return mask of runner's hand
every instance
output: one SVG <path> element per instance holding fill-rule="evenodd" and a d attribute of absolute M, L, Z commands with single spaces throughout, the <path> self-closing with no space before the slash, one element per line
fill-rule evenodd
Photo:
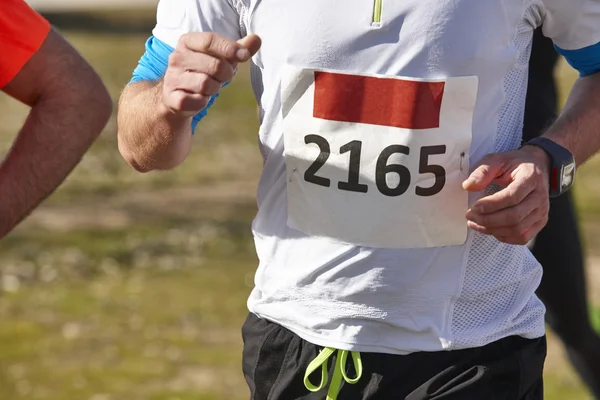
<path fill-rule="evenodd" d="M 550 161 L 545 152 L 537 147 L 526 146 L 518 150 L 501 153 L 491 154 L 483 158 L 468 178 L 463 184 L 464 189 L 473 192 L 483 191 L 488 185 L 494 183 L 504 188 L 500 191 L 480 199 L 466 213 L 468 227 L 476 231 L 493 236 L 503 243 L 525 245 L 544 227 L 548 220 L 549 202 L 549 177 Z"/>
<path fill-rule="evenodd" d="M 164 78 L 162 92 L 162 103 L 172 112 L 187 117 L 195 115 L 207 106 L 211 96 L 219 92 L 223 84 L 229 81 L 233 78 L 238 63 L 247 61 L 260 49 L 261 41 L 259 37 L 252 34 L 245 37 L 236 42 L 214 33 L 206 32 L 187 33 L 181 37 L 176 48 L 170 56 L 167 70 Z"/>

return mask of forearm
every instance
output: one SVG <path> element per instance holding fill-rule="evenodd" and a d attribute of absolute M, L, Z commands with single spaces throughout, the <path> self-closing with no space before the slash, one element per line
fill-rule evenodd
<path fill-rule="evenodd" d="M 141 172 L 170 169 L 182 163 L 187 156 L 191 147 L 192 133 L 191 125 L 192 117 L 183 117 L 172 112 L 163 105 L 161 100 L 162 92 L 161 81 L 155 82 L 139 82 L 128 85 L 121 96 L 118 115 L 118 139 L 119 149 L 123 157 L 137 170 Z"/>
<path fill-rule="evenodd" d="M 33 106 L 25 123 L 7 156 L 0 167 L 0 237 L 5 236 L 11 230 L 60 185 L 69 173 L 75 167 L 102 130 L 110 116 L 111 106 L 110 98 L 98 79 L 96 85 L 78 85 L 85 87 L 86 93 L 78 92 L 75 86 L 63 88 L 68 94 L 40 98 Z"/>
<path fill-rule="evenodd" d="M 574 85 L 563 110 L 556 122 L 543 136 L 553 140 L 570 151 L 574 156 L 577 164 L 581 165 L 596 153 L 600 148 L 600 72 L 587 77 L 578 79 Z"/>

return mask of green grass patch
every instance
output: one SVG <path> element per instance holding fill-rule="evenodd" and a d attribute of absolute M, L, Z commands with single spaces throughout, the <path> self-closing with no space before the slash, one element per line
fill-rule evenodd
<path fill-rule="evenodd" d="M 95 394 L 106 393 L 115 398 L 171 398 L 166 396 L 206 396 L 210 398 L 239 398 L 229 396 L 243 390 L 240 363 L 240 327 L 246 314 L 245 301 L 250 290 L 248 276 L 256 266 L 254 262 L 209 259 L 198 267 L 171 271 L 156 269 L 122 272 L 77 282 L 61 281 L 24 287 L 17 293 L 0 298 L 0 382 L 3 396 L 26 399 L 37 398 L 35 390 L 45 393 L 45 399 L 88 399 Z"/>

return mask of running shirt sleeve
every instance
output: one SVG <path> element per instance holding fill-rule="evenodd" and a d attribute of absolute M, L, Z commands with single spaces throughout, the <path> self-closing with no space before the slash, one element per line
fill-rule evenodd
<path fill-rule="evenodd" d="M 155 81 L 163 77 L 167 69 L 169 56 L 174 50 L 181 36 L 190 32 L 214 32 L 230 39 L 237 40 L 241 38 L 239 15 L 228 0 L 160 0 L 157 9 L 157 23 L 150 37 L 146 43 L 146 50 L 133 73 L 131 83 L 141 81 Z M 194 117 L 192 123 L 192 131 L 194 131 L 199 121 L 206 116 L 208 110 L 219 94 L 212 96 L 206 108 Z"/>
<path fill-rule="evenodd" d="M 29 60 L 38 50 L 46 38 L 50 30 L 50 24 L 22 0 L 2 0 L 3 4 L 0 13 L 0 62 L 0 89 L 7 85 L 18 73 Z"/>
<path fill-rule="evenodd" d="M 558 52 L 563 55 L 569 64 L 578 71 L 582 77 L 590 75 L 600 71 L 600 1 L 596 0 L 542 0 L 544 7 L 544 15 L 542 28 L 544 35 L 552 39 Z"/>

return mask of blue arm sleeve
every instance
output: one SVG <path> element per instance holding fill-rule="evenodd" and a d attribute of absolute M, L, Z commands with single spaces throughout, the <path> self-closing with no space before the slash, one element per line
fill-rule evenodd
<path fill-rule="evenodd" d="M 576 50 L 565 50 L 555 46 L 556 50 L 563 56 L 572 67 L 578 71 L 581 77 L 592 75 L 600 71 L 600 43 Z"/>
<path fill-rule="evenodd" d="M 139 61 L 137 66 L 134 71 L 130 83 L 141 81 L 155 81 L 163 77 L 167 69 L 169 56 L 175 49 L 153 36 L 147 40 L 145 47 L 145 52 Z M 206 116 L 208 110 L 213 104 L 219 94 L 212 95 L 206 107 L 195 116 L 192 121 L 192 132 L 194 132 L 196 127 L 200 120 Z M 223 85 L 223 87 L 229 83 L 228 82 Z"/>

